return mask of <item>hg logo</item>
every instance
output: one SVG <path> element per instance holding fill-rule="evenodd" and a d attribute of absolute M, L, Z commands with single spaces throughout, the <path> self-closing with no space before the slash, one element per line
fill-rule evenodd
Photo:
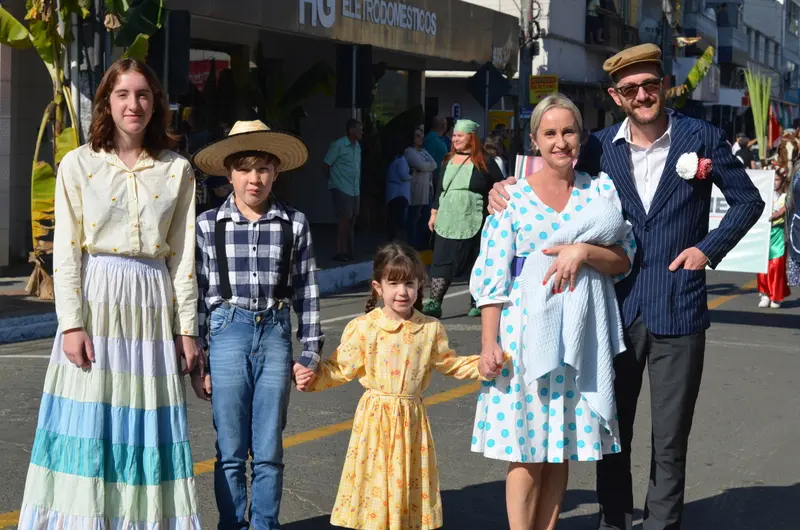
<path fill-rule="evenodd" d="M 318 19 L 320 25 L 325 28 L 331 28 L 335 22 L 336 16 L 336 0 L 299 0 L 299 22 L 302 26 L 306 24 L 306 6 L 310 6 L 311 14 L 311 24 L 314 28 L 318 26 Z"/>

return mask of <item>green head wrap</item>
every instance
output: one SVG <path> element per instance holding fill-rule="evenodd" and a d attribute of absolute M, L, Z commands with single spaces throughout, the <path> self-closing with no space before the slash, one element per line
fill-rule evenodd
<path fill-rule="evenodd" d="M 469 134 L 476 133 L 480 125 L 471 120 L 465 119 L 456 121 L 453 131 L 456 133 L 464 133 Z"/>

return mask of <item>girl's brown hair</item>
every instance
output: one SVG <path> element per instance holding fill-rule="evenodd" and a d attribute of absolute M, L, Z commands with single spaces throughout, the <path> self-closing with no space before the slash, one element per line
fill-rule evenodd
<path fill-rule="evenodd" d="M 104 75 L 94 99 L 94 107 L 89 135 L 89 142 L 92 150 L 97 151 L 103 150 L 109 152 L 114 150 L 115 146 L 114 138 L 116 127 L 111 112 L 110 99 L 115 86 L 121 75 L 132 71 L 140 74 L 145 78 L 153 94 L 153 112 L 150 120 L 146 128 L 142 147 L 150 157 L 157 158 L 161 151 L 172 148 L 176 145 L 178 138 L 168 132 L 170 124 L 170 114 L 168 102 L 157 77 L 151 68 L 144 63 L 131 58 L 124 58 L 118 60 L 111 65 Z"/>
<path fill-rule="evenodd" d="M 469 152 L 469 160 L 481 171 L 486 172 L 488 167 L 486 161 L 486 157 L 482 143 L 476 133 L 469 133 L 468 136 L 467 144 L 464 150 Z M 454 144 L 452 144 L 451 151 L 444 157 L 444 163 L 448 163 L 457 153 L 457 151 Z"/>
<path fill-rule="evenodd" d="M 422 306 L 423 288 L 427 276 L 425 267 L 422 263 L 417 252 L 406 244 L 398 242 L 392 242 L 380 248 L 375 257 L 373 265 L 373 280 L 377 282 L 384 280 L 402 282 L 412 280 L 419 280 L 419 287 L 414 308 L 421 312 Z M 372 287 L 372 293 L 365 306 L 365 312 L 369 312 L 376 308 L 379 293 Z"/>

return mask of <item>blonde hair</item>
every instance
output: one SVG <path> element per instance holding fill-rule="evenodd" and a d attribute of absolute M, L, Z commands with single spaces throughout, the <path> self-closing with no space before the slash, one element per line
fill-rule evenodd
<path fill-rule="evenodd" d="M 537 132 L 543 117 L 550 109 L 559 108 L 565 109 L 571 112 L 575 120 L 578 134 L 583 130 L 583 125 L 581 113 L 572 101 L 561 93 L 558 93 L 548 96 L 538 103 L 532 112 L 530 122 L 531 137 L 535 138 Z"/>

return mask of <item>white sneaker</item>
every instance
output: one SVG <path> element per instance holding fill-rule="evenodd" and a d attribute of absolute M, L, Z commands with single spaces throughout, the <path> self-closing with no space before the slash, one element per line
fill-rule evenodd
<path fill-rule="evenodd" d="M 770 306 L 770 301 L 769 297 L 763 294 L 761 294 L 760 301 L 758 305 L 759 308 L 766 308 Z"/>
<path fill-rule="evenodd" d="M 769 307 L 773 309 L 777 309 L 781 307 L 781 303 L 779 302 L 770 301 Z"/>

